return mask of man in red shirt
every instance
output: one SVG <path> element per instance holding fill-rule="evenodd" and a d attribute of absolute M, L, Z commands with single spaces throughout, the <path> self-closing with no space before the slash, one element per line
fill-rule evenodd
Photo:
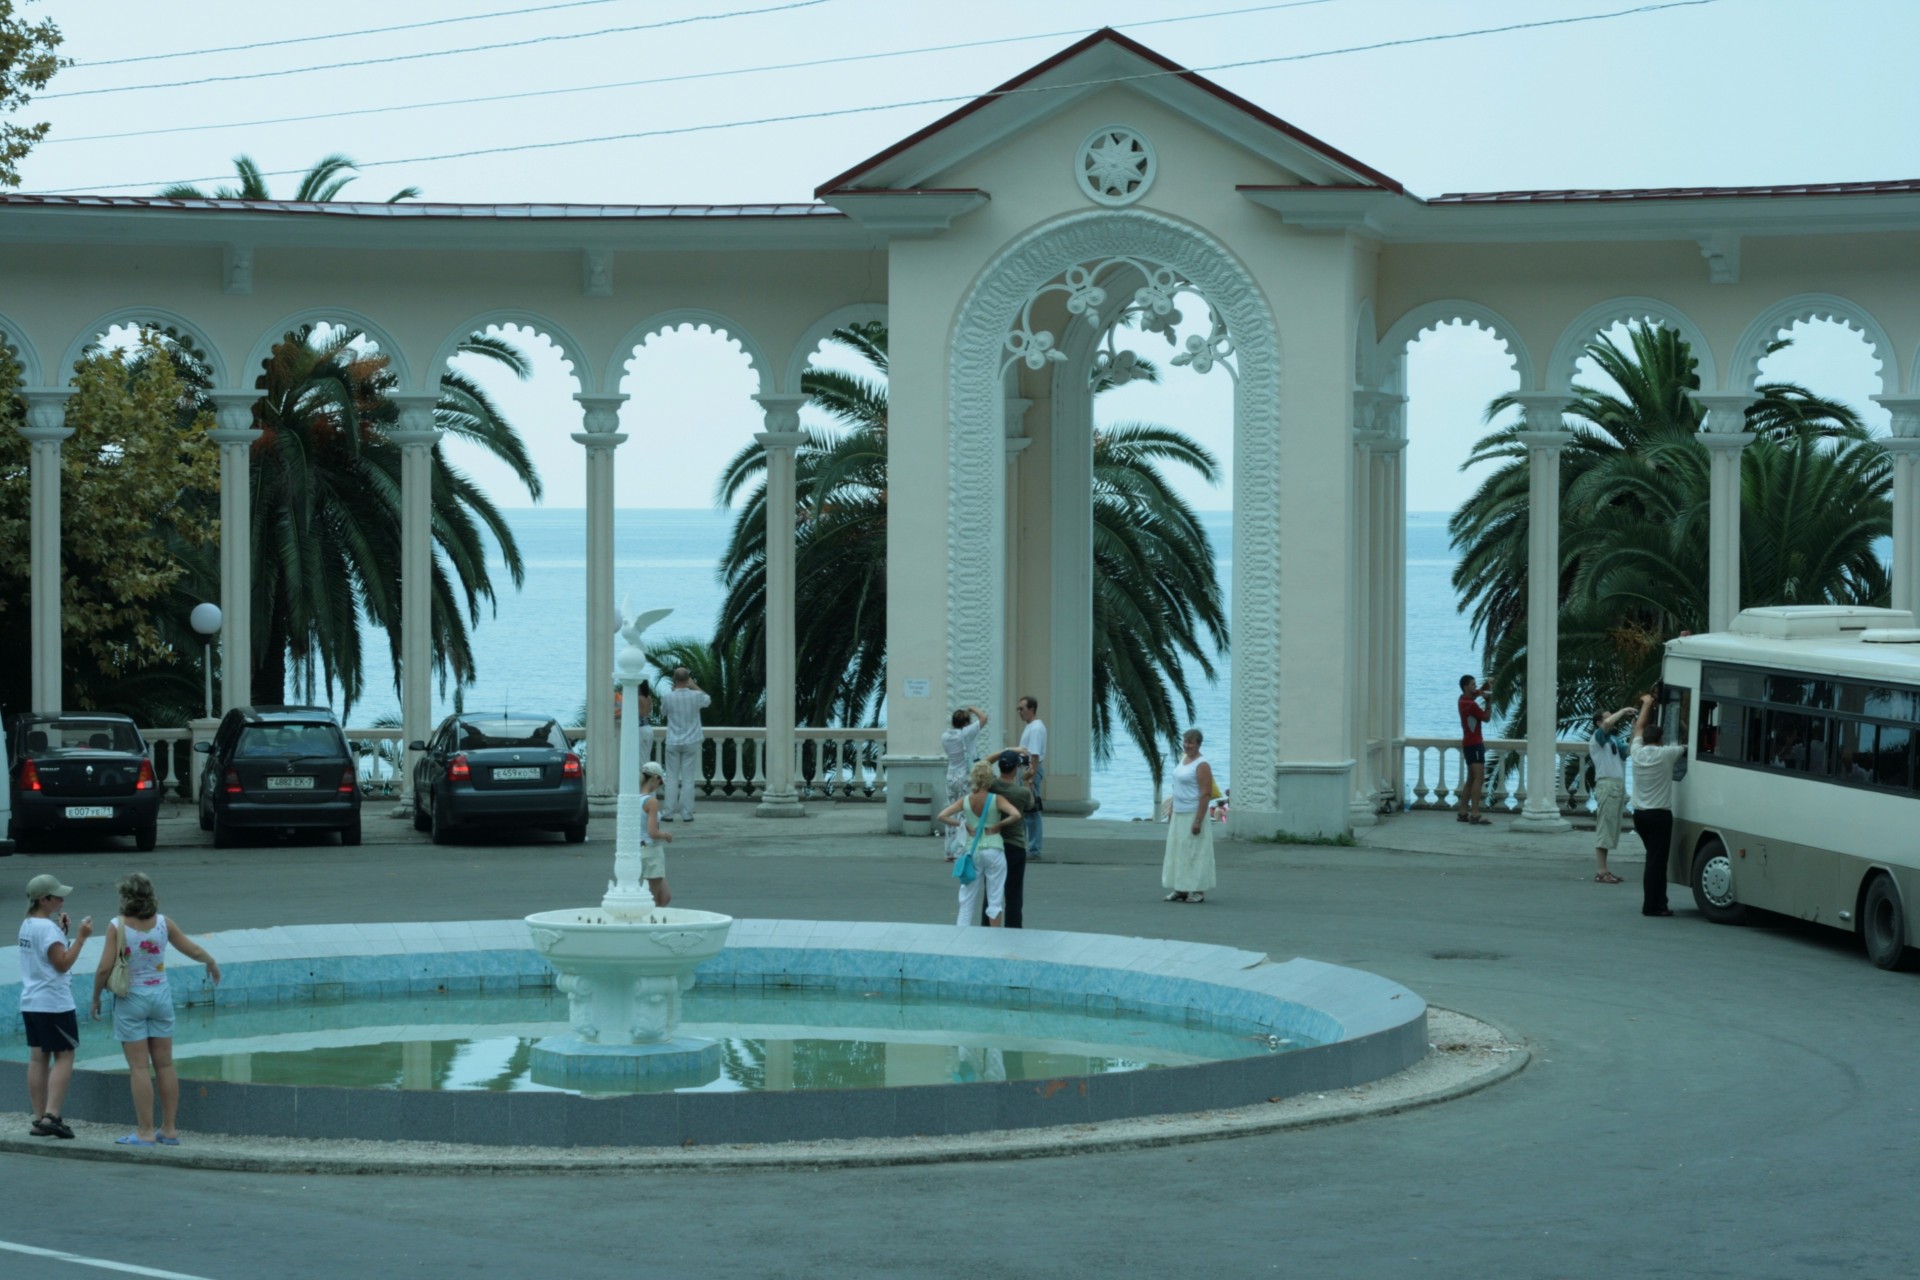
<path fill-rule="evenodd" d="M 1490 690 L 1473 675 L 1463 675 L 1460 679 L 1461 694 L 1457 702 L 1462 732 L 1462 754 L 1466 769 L 1464 805 L 1456 820 L 1464 823 L 1491 825 L 1490 821 L 1480 813 L 1485 789 L 1485 750 L 1482 725 L 1490 719 L 1490 712 L 1485 704 Z"/>

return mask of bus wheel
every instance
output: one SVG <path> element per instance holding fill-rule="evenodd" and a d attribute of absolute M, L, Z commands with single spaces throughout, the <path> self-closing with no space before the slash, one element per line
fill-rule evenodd
<path fill-rule="evenodd" d="M 1708 838 L 1695 854 L 1690 880 L 1693 896 L 1700 912 L 1710 921 L 1723 924 L 1737 924 L 1744 921 L 1748 910 L 1735 899 L 1731 861 L 1720 839 Z"/>
<path fill-rule="evenodd" d="M 1879 968 L 1893 970 L 1909 967 L 1911 953 L 1906 945 L 1906 931 L 1904 907 L 1890 877 L 1880 873 L 1868 885 L 1863 901 L 1860 930 L 1869 959 Z"/>

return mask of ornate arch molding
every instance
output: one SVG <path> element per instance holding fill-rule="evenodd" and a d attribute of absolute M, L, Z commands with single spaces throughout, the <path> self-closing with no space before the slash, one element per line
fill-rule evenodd
<path fill-rule="evenodd" d="M 562 326 L 540 313 L 516 308 L 500 308 L 478 315 L 453 330 L 437 349 L 427 375 L 436 379 L 444 372 L 464 341 L 472 334 L 485 332 L 488 328 L 514 326 L 536 332 L 545 337 L 561 352 L 580 392 L 589 392 L 596 385 L 591 364 L 585 356 L 583 346 Z"/>
<path fill-rule="evenodd" d="M 1504 343 L 1519 380 L 1518 390 L 1527 391 L 1536 387 L 1535 366 L 1529 349 L 1516 326 L 1490 307 L 1469 300 L 1443 299 L 1422 304 L 1401 316 L 1379 342 L 1373 363 L 1376 385 L 1382 389 L 1405 393 L 1405 358 L 1409 344 L 1445 324 L 1457 322 L 1488 332 Z"/>
<path fill-rule="evenodd" d="M 207 369 L 216 389 L 230 386 L 228 365 L 218 346 L 200 327 L 177 313 L 162 307 L 124 307 L 103 315 L 81 330 L 68 346 L 58 377 L 64 382 L 71 374 L 74 367 L 89 351 L 97 346 L 99 336 L 119 326 L 152 328 L 186 341 Z"/>
<path fill-rule="evenodd" d="M 37 351 L 21 327 L 8 317 L 0 314 L 0 340 L 12 353 L 21 370 L 22 385 L 26 387 L 43 386 L 43 371 Z"/>
<path fill-rule="evenodd" d="M 839 308 L 815 320 L 804 332 L 794 348 L 786 367 L 782 388 L 788 394 L 800 394 L 801 381 L 817 348 L 838 329 L 854 324 L 872 322 L 887 323 L 888 313 L 886 304 L 869 302 L 853 304 Z"/>
<path fill-rule="evenodd" d="M 261 335 L 250 351 L 241 376 L 256 379 L 271 358 L 272 348 L 285 339 L 286 334 L 306 324 L 325 324 L 336 325 L 362 333 L 375 344 L 402 389 L 414 387 L 410 363 L 401 344 L 380 325 L 353 309 L 341 307 L 318 306 L 303 308 L 284 317 Z M 424 389 L 437 389 L 438 374 L 434 371 L 434 386 Z"/>
<path fill-rule="evenodd" d="M 1715 360 L 1710 346 L 1702 331 L 1685 313 L 1667 303 L 1648 297 L 1633 296 L 1609 300 L 1590 308 L 1569 324 L 1554 347 L 1548 368 L 1547 391 L 1570 391 L 1577 365 L 1587 344 L 1616 324 L 1623 322 L 1650 321 L 1674 332 L 1686 340 L 1698 363 L 1702 387 L 1710 388 L 1719 386 Z"/>
<path fill-rule="evenodd" d="M 1085 212 L 1032 230 L 1002 250 L 981 272 L 957 311 L 949 362 L 948 521 L 948 676 L 950 700 L 958 701 L 994 687 L 992 648 L 980 641 L 977 620 L 996 608 L 994 567 L 980 552 L 978 533 L 989 522 L 992 491 L 979 478 L 998 476 L 1003 466 L 1001 371 L 1008 337 L 1029 297 L 1072 266 L 1121 256 L 1161 263 L 1178 271 L 1223 319 L 1239 353 L 1239 376 L 1235 382 L 1234 495 L 1236 556 L 1231 602 L 1235 628 L 1231 664 L 1236 786 L 1253 809 L 1274 809 L 1278 756 L 1271 716 L 1279 704 L 1280 515 L 1276 498 L 1280 487 L 1279 341 L 1273 314 L 1246 267 L 1212 236 L 1165 215 L 1135 210 Z M 1238 554 L 1242 547 L 1261 547 L 1262 555 Z"/>
<path fill-rule="evenodd" d="M 758 342 L 749 331 L 721 313 L 702 308 L 682 307 L 658 313 L 635 326 L 615 347 L 607 364 L 603 387 L 604 394 L 616 395 L 639 347 L 654 334 L 689 327 L 699 332 L 708 332 L 733 342 L 745 355 L 759 382 L 759 393 L 764 394 L 770 391 L 771 366 Z"/>
<path fill-rule="evenodd" d="M 1766 354 L 1766 348 L 1783 331 L 1799 321 L 1828 320 L 1840 322 L 1866 340 L 1878 361 L 1883 393 L 1889 393 L 1900 385 L 1900 368 L 1894 346 L 1877 320 L 1862 306 L 1838 295 L 1809 293 L 1787 297 L 1764 311 L 1750 324 L 1737 343 L 1727 374 L 1726 390 L 1736 392 L 1750 391 L 1759 377 L 1758 365 Z"/>

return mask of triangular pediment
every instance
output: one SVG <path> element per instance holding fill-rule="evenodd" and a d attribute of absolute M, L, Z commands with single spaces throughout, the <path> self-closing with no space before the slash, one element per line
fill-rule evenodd
<path fill-rule="evenodd" d="M 938 176 L 1024 132 L 1089 97 L 1117 85 L 1146 96 L 1314 186 L 1371 187 L 1402 193 L 1400 183 L 1331 147 L 1233 93 L 1112 29 L 1102 29 L 821 185 L 815 195 L 830 202 L 834 194 L 856 191 L 909 191 L 924 188 Z"/>

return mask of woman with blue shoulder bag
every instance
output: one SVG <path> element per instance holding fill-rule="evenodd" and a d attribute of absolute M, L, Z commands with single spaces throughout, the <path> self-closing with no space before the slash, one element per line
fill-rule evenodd
<path fill-rule="evenodd" d="M 1003 927 L 1007 865 L 1000 831 L 1006 824 L 1024 821 L 1022 813 L 1004 797 L 989 791 L 996 777 L 993 766 L 983 761 L 973 764 L 968 777 L 971 793 L 952 803 L 938 815 L 938 820 L 954 828 L 962 828 L 970 834 L 970 843 L 956 859 L 952 874 L 958 884 L 958 925 L 964 927 L 980 919 L 983 892 L 986 906 L 985 916 L 989 927 Z"/>

